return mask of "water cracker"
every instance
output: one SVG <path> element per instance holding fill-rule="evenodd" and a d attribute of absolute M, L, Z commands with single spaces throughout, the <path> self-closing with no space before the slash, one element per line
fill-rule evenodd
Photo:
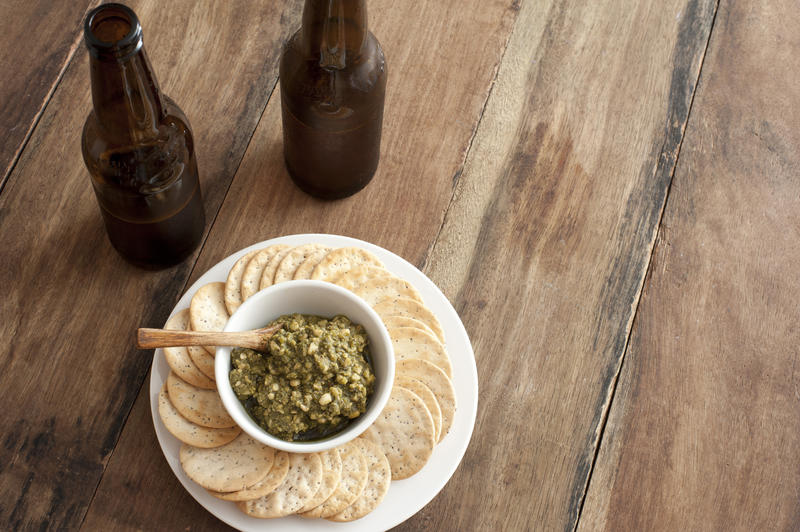
<path fill-rule="evenodd" d="M 452 366 L 446 349 L 436 337 L 422 329 L 407 327 L 400 327 L 387 329 L 392 340 L 396 360 L 417 359 L 427 360 L 444 371 L 448 378 L 452 378 Z"/>
<path fill-rule="evenodd" d="M 362 437 L 378 445 L 386 456 L 389 462 L 393 479 L 403 479 L 411 476 L 423 468 L 432 454 L 435 443 L 435 430 L 431 414 L 420 397 L 405 388 L 394 386 L 387 404 L 374 423 L 363 433 Z"/>
<path fill-rule="evenodd" d="M 227 310 L 231 315 L 236 311 L 243 301 L 241 289 L 241 282 L 245 268 L 248 263 L 260 250 L 254 250 L 239 258 L 229 272 L 226 280 L 224 294 L 224 299 Z"/>
<path fill-rule="evenodd" d="M 186 419 L 175 409 L 168 396 L 166 381 L 158 397 L 158 409 L 160 418 L 169 432 L 182 442 L 200 448 L 211 448 L 223 445 L 233 440 L 241 431 L 240 427 L 220 428 L 211 428 L 198 425 Z"/>
<path fill-rule="evenodd" d="M 293 275 L 293 279 L 298 280 L 311 279 L 312 272 L 322 259 L 332 248 L 327 247 L 323 247 L 310 255 L 299 265 Z"/>
<path fill-rule="evenodd" d="M 351 441 L 339 448 L 342 464 L 342 472 L 341 479 L 336 488 L 330 496 L 318 506 L 303 514 L 302 517 L 316 517 L 327 518 L 340 512 L 356 500 L 363 490 L 366 484 L 368 475 L 366 458 L 360 451 L 358 446 Z"/>
<path fill-rule="evenodd" d="M 192 359 L 187 347 L 177 346 L 163 348 L 163 352 L 166 360 L 171 369 L 183 380 L 190 383 L 195 386 L 206 389 L 216 389 L 215 382 L 199 369 Z M 164 326 L 164 329 L 173 330 L 189 330 L 189 309 L 184 309 L 171 317 Z"/>
<path fill-rule="evenodd" d="M 257 499 L 267 495 L 275 490 L 283 481 L 287 475 L 289 470 L 289 454 L 283 451 L 275 451 L 273 464 L 268 474 L 261 480 L 245 489 L 233 492 L 220 492 L 207 490 L 211 495 L 223 500 L 234 501 L 245 501 Z"/>
<path fill-rule="evenodd" d="M 199 388 L 188 383 L 176 376 L 174 372 L 170 372 L 167 379 L 167 387 L 170 401 L 178 412 L 185 418 L 199 425 L 214 428 L 227 428 L 236 426 L 235 422 L 227 412 L 216 390 L 211 390 Z"/>
<path fill-rule="evenodd" d="M 353 440 L 367 460 L 368 477 L 365 487 L 361 494 L 354 502 L 339 513 L 327 519 L 333 521 L 342 522 L 353 521 L 366 515 L 375 509 L 382 501 L 389 489 L 391 481 L 391 470 L 389 462 L 382 450 L 374 443 L 363 438 Z"/>
<path fill-rule="evenodd" d="M 255 254 L 246 265 L 241 280 L 241 301 L 245 301 L 251 296 L 258 291 L 263 271 L 266 266 L 277 252 L 288 248 L 289 246 L 281 244 L 275 244 L 264 249 Z"/>
<path fill-rule="evenodd" d="M 260 518 L 277 518 L 292 514 L 304 506 L 305 502 L 312 498 L 320 488 L 322 476 L 322 465 L 318 453 L 303 454 L 290 453 L 290 464 L 288 473 L 284 480 L 274 491 L 263 497 L 249 501 L 237 503 L 238 507 L 248 515 Z"/>
<path fill-rule="evenodd" d="M 191 299 L 189 311 L 191 329 L 195 331 L 204 332 L 217 332 L 222 331 L 226 324 L 229 316 L 224 299 L 224 295 L 225 283 L 219 282 L 213 282 L 202 286 L 198 290 Z M 204 346 L 209 353 L 213 355 L 215 350 L 213 346 Z"/>
<path fill-rule="evenodd" d="M 342 461 L 338 447 L 324 452 L 318 453 L 321 459 L 323 471 L 320 489 L 297 513 L 302 513 L 310 510 L 318 506 L 328 499 L 336 489 L 340 482 L 342 477 Z"/>
<path fill-rule="evenodd" d="M 330 248 L 313 243 L 293 247 L 278 265 L 273 278 L 273 284 L 276 284 L 293 279 L 296 272 L 300 265 L 304 263 L 310 257 L 317 255 L 321 258 Z"/>
<path fill-rule="evenodd" d="M 311 279 L 318 280 L 329 280 L 335 277 L 342 272 L 350 270 L 357 266 L 364 265 L 371 265 L 381 267 L 385 265 L 373 254 L 363 249 L 355 247 L 346 247 L 332 250 L 322 258 L 311 274 Z"/>
<path fill-rule="evenodd" d="M 456 408 L 456 402 L 455 391 L 451 381 L 441 369 L 424 360 L 414 359 L 407 359 L 396 362 L 396 377 L 410 377 L 419 380 L 429 387 L 436 397 L 442 412 L 442 426 L 439 441 L 448 433 L 453 422 Z"/>
<path fill-rule="evenodd" d="M 258 442 L 243 432 L 237 438 L 225 445 L 211 449 L 203 449 L 183 444 L 180 450 L 180 462 L 188 477 L 206 489 L 221 492 L 229 492 L 238 491 L 255 484 L 268 474 L 273 465 L 275 450 Z"/>
<path fill-rule="evenodd" d="M 442 327 L 439 321 L 430 309 L 418 301 L 406 298 L 400 298 L 393 300 L 380 302 L 372 307 L 383 319 L 389 316 L 398 315 L 407 316 L 418 320 L 424 323 L 432 330 L 434 334 L 443 344 L 445 343 L 444 332 Z"/>

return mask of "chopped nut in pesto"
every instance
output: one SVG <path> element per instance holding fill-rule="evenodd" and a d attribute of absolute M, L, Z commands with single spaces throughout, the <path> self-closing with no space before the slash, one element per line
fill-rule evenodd
<path fill-rule="evenodd" d="M 373 391 L 375 377 L 371 368 L 367 335 L 363 327 L 340 315 L 329 319 L 317 316 L 293 314 L 278 318 L 274 323 L 283 323 L 284 327 L 273 335 L 266 353 L 244 348 L 233 348 L 231 355 L 230 383 L 235 393 L 253 419 L 270 434 L 287 441 L 298 441 L 322 438 L 338 431 L 366 411 L 367 402 Z"/>

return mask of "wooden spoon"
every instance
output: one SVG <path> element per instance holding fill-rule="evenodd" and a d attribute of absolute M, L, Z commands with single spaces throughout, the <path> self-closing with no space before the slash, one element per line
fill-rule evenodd
<path fill-rule="evenodd" d="M 204 332 L 142 328 L 138 328 L 137 344 L 140 349 L 147 349 L 161 347 L 188 346 L 229 346 L 242 347 L 260 350 L 265 350 L 272 335 L 284 326 L 281 323 L 272 326 L 249 331 L 237 332 Z"/>

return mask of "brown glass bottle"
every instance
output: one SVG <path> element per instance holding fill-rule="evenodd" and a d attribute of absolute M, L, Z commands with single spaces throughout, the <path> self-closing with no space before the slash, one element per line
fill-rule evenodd
<path fill-rule="evenodd" d="M 111 243 L 123 257 L 140 266 L 163 267 L 180 262 L 195 250 L 201 239 L 205 221 L 192 133 L 186 116 L 175 103 L 161 92 L 143 46 L 141 26 L 134 12 L 121 4 L 104 4 L 88 13 L 84 26 L 84 38 L 89 51 L 93 108 L 86 120 L 82 137 L 82 151 Z"/>
<path fill-rule="evenodd" d="M 334 199 L 351 195 L 366 186 L 372 178 L 378 166 L 386 80 L 386 64 L 380 44 L 368 29 L 365 0 L 305 0 L 301 29 L 291 37 L 285 45 L 280 65 L 280 77 L 285 161 L 291 177 L 298 186 L 309 194 L 326 199 Z"/>

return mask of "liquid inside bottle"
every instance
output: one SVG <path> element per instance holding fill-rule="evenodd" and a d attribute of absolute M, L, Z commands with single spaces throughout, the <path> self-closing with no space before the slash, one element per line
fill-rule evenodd
<path fill-rule="evenodd" d="M 360 190 L 370 182 L 378 166 L 386 82 L 386 64 L 380 44 L 367 27 L 365 0 L 305 0 L 302 27 L 285 45 L 280 67 L 280 76 L 285 160 L 290 176 L 301 189 L 314 196 L 331 199 L 348 196 Z"/>
<path fill-rule="evenodd" d="M 85 37 L 90 56 L 93 108 L 85 123 L 82 139 L 83 154 L 111 243 L 126 259 L 141 266 L 160 267 L 180 262 L 194 251 L 201 240 L 205 221 L 192 133 L 186 117 L 174 102 L 160 92 L 142 44 L 141 28 L 134 12 L 118 4 L 105 4 L 89 13 L 86 20 Z"/>

